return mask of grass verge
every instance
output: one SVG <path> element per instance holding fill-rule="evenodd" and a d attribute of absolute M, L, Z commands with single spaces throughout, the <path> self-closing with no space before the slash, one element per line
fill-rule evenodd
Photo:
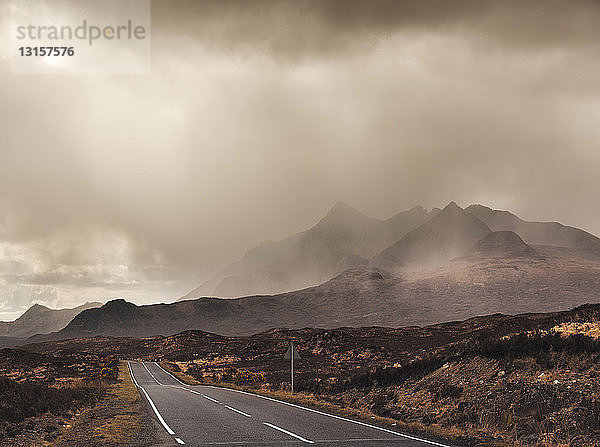
<path fill-rule="evenodd" d="M 64 429 L 62 433 L 51 445 L 58 447 L 98 447 L 102 446 L 119 447 L 139 447 L 151 445 L 161 445 L 154 422 L 148 416 L 144 408 L 139 392 L 131 380 L 126 362 L 119 362 L 119 378 L 116 383 L 109 386 L 105 396 L 94 406 L 83 411 L 72 423 L 70 428 Z"/>

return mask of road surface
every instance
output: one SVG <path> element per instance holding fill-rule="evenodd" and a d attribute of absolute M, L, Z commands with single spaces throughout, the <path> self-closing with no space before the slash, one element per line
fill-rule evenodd
<path fill-rule="evenodd" d="M 154 362 L 128 362 L 133 381 L 159 421 L 171 437 L 174 445 L 204 446 L 219 445 L 250 446 L 305 446 L 309 444 L 324 446 L 378 447 L 387 446 L 420 447 L 446 447 L 450 445 L 423 439 L 376 426 L 288 403 L 244 392 L 209 386 L 195 386 L 185 385 Z"/>

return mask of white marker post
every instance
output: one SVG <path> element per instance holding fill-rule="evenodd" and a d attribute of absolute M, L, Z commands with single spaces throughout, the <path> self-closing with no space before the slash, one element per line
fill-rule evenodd
<path fill-rule="evenodd" d="M 289 346 L 284 356 L 284 360 L 291 360 L 291 389 L 292 395 L 294 392 L 294 360 L 300 360 L 301 358 L 292 341 Z"/>

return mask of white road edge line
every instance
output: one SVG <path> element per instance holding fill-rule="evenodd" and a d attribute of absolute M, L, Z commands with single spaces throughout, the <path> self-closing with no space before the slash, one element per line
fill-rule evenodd
<path fill-rule="evenodd" d="M 183 445 L 186 443 L 183 440 L 177 437 L 176 436 L 175 441 L 179 444 Z"/>
<path fill-rule="evenodd" d="M 235 392 L 252 396 L 275 402 L 318 414 L 336 419 L 345 421 L 377 430 L 415 441 L 421 442 L 440 447 L 451 447 L 448 445 L 429 440 L 401 433 L 366 423 L 327 413 L 321 411 L 287 402 L 256 394 L 238 390 L 228 388 L 211 386 L 212 385 L 202 385 L 202 386 L 220 390 L 225 390 Z M 178 379 L 159 365 L 157 363 L 157 366 L 176 380 L 186 386 L 190 386 L 183 383 Z"/>
<path fill-rule="evenodd" d="M 242 411 L 235 408 L 231 407 L 227 405 L 224 405 L 224 407 L 230 410 L 242 415 L 246 417 L 251 418 L 251 415 L 248 414 Z"/>
<path fill-rule="evenodd" d="M 159 412 L 154 403 L 144 388 L 138 384 L 132 371 L 130 362 L 128 362 L 129 372 L 130 370 L 130 375 L 133 381 L 137 388 L 141 389 L 151 406 L 157 417 L 163 426 L 170 435 L 174 435 L 175 433 L 168 425 L 164 420 L 162 416 Z M 177 442 L 181 441 L 181 445 L 184 442 L 179 439 L 180 438 L 176 438 Z M 143 361 L 142 364 L 143 366 Z"/>
<path fill-rule="evenodd" d="M 269 427 L 286 434 L 302 441 L 306 443 L 313 444 L 314 444 L 314 441 L 309 440 L 302 437 L 292 432 L 286 430 L 275 425 L 271 424 L 267 422 L 263 422 L 263 424 Z"/>
<path fill-rule="evenodd" d="M 167 424 L 159 412 L 155 405 L 146 391 L 143 387 L 140 387 L 140 388 L 148 400 L 157 417 L 163 426 L 170 435 L 174 435 L 175 433 Z"/>
<path fill-rule="evenodd" d="M 130 376 L 135 386 L 139 388 L 140 387 L 137 382 L 137 381 L 134 376 L 132 371 L 131 364 L 130 362 L 127 362 L 130 374 Z"/>

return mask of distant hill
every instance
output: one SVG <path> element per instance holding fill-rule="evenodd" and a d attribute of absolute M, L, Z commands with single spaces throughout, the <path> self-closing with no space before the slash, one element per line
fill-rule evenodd
<path fill-rule="evenodd" d="M 438 210 L 427 211 L 421 207 L 401 212 L 386 220 L 381 220 L 368 217 L 343 202 L 339 202 L 315 226 L 306 231 L 291 236 L 278 242 L 267 242 L 247 252 L 243 258 L 182 298 L 187 299 L 205 296 L 235 297 L 266 293 L 271 294 L 295 290 L 319 284 L 348 269 L 364 266 L 372 256 L 430 219 Z"/>
<path fill-rule="evenodd" d="M 12 344 L 18 339 L 22 338 L 26 338 L 35 334 L 45 334 L 57 331 L 65 327 L 76 315 L 85 310 L 101 306 L 103 303 L 93 302 L 89 302 L 80 306 L 73 308 L 55 310 L 39 304 L 35 304 L 28 309 L 24 314 L 14 321 L 8 322 L 0 322 L 0 337 L 5 337 L 5 342 Z"/>
<path fill-rule="evenodd" d="M 0 336 L 0 348 L 10 347 L 15 346 L 21 345 L 25 342 L 26 338 L 16 337 L 12 337 Z"/>
<path fill-rule="evenodd" d="M 24 346 L 22 351 L 10 350 L 0 351 L 0 362 L 3 354 L 13 362 L 19 354 L 18 363 L 35 362 L 36 356 L 50 357 L 86 353 L 101 355 L 116 355 L 122 358 L 138 358 L 147 360 L 164 359 L 188 361 L 197 357 L 212 357 L 217 351 L 221 358 L 253 359 L 253 366 L 265 362 L 272 368 L 277 361 L 281 361 L 289 340 L 293 338 L 303 354 L 303 363 L 315 356 L 324 356 L 321 367 L 328 363 L 335 368 L 340 368 L 333 355 L 340 352 L 366 351 L 380 357 L 384 362 L 389 360 L 391 352 L 401 355 L 407 352 L 422 353 L 424 349 L 437 349 L 447 344 L 461 343 L 463 347 L 472 348 L 478 339 L 501 338 L 512 334 L 542 329 L 546 330 L 564 322 L 583 322 L 600 321 L 600 305 L 581 305 L 573 310 L 548 313 L 534 313 L 507 315 L 499 313 L 462 320 L 421 327 L 405 327 L 395 328 L 375 327 L 339 328 L 333 329 L 311 328 L 291 330 L 282 328 L 265 331 L 246 337 L 227 337 L 203 331 L 184 331 L 167 337 L 133 338 L 101 336 L 89 339 L 74 339 L 58 343 L 44 342 Z M 283 362 L 287 374 L 288 364 Z"/>

